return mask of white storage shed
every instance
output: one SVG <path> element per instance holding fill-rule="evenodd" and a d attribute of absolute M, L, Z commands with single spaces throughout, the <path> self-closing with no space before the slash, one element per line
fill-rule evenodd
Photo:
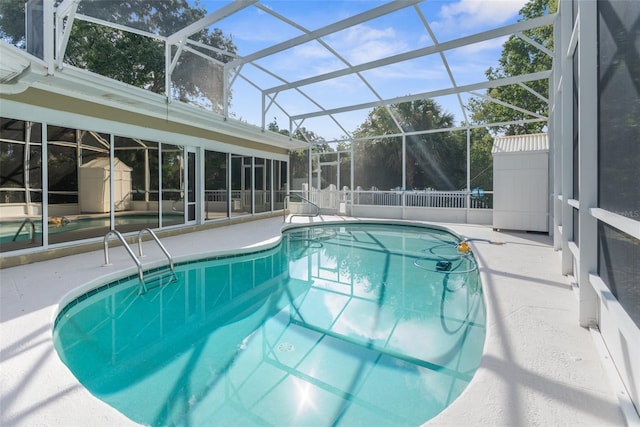
<path fill-rule="evenodd" d="M 548 163 L 549 147 L 548 136 L 545 132 L 540 134 L 518 135 L 496 137 L 492 146 L 493 164 L 493 182 L 494 190 L 493 225 L 494 229 L 501 229 L 548 232 L 549 212 Z"/>
<path fill-rule="evenodd" d="M 81 213 L 106 213 L 110 212 L 110 195 L 109 174 L 110 166 L 108 157 L 99 157 L 80 166 L 79 171 L 79 208 Z M 117 158 L 114 158 L 114 204 L 116 212 L 128 209 L 130 204 L 132 187 L 131 174 L 132 169 Z"/>

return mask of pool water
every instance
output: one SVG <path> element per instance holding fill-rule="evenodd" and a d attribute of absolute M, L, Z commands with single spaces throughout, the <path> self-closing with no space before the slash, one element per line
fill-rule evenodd
<path fill-rule="evenodd" d="M 17 221 L 13 220 L 5 221 L 0 221 L 0 243 L 8 243 L 16 241 L 24 241 L 31 240 L 33 236 L 37 239 L 42 238 L 42 218 L 32 218 L 34 230 L 31 229 L 31 225 L 28 223 L 21 227 L 23 220 Z M 64 217 L 55 217 L 57 220 L 66 219 L 65 223 L 49 224 L 49 234 L 53 235 L 85 229 L 109 229 L 112 220 L 107 216 L 85 217 L 77 218 L 71 215 L 69 218 Z M 158 213 L 149 215 L 145 214 L 117 215 L 115 218 L 115 228 L 131 225 L 136 225 L 140 224 L 152 227 L 157 227 L 158 219 Z M 170 214 L 164 213 L 163 217 L 167 223 L 176 222 L 181 222 L 183 215 Z M 19 230 L 20 234 L 16 234 Z"/>
<path fill-rule="evenodd" d="M 445 231 L 410 226 L 361 224 L 353 225 L 303 227 L 284 231 L 282 243 L 273 249 L 245 255 L 204 260 L 176 266 L 176 281 L 158 287 L 148 283 L 148 292 L 140 294 L 137 276 L 106 285 L 69 303 L 59 314 L 54 330 L 54 343 L 62 360 L 89 391 L 136 422 L 147 425 L 210 426 L 297 426 L 362 425 L 417 426 L 432 418 L 449 405 L 469 383 L 480 362 L 485 334 L 485 313 L 479 277 L 472 254 L 459 254 L 455 248 L 459 238 Z M 447 271 L 437 266 L 450 262 Z"/>

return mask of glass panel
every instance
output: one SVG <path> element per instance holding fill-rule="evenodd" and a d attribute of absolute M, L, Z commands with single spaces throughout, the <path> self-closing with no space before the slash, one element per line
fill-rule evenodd
<path fill-rule="evenodd" d="M 66 230 L 68 217 L 79 214 L 78 199 L 78 163 L 79 153 L 75 129 L 53 126 L 47 126 L 47 133 L 48 201 L 48 231 L 49 243 L 56 243 L 74 240 L 73 236 L 67 235 Z"/>
<path fill-rule="evenodd" d="M 1 118 L 0 125 L 0 252 L 42 246 L 42 160 L 41 125 L 37 123 Z"/>
<path fill-rule="evenodd" d="M 25 183 L 24 168 L 27 145 L 25 142 L 15 142 L 17 143 L 3 141 L 1 150 L 2 172 L 1 170 L 2 176 L 1 177 L 2 181 L 1 185 L 3 189 L 12 188 L 20 189 L 24 191 Z M 10 202 L 10 200 L 5 200 L 5 202 Z"/>
<path fill-rule="evenodd" d="M 640 327 L 640 287 L 637 282 L 640 275 L 640 241 L 602 222 L 598 222 L 598 271 L 599 275 L 609 288 L 613 294 L 638 327 Z"/>
<path fill-rule="evenodd" d="M 206 202 L 205 209 L 205 219 L 216 219 L 228 217 L 228 208 L 227 175 L 228 166 L 227 163 L 227 154 L 213 151 L 205 151 L 205 198 Z"/>
<path fill-rule="evenodd" d="M 640 91 L 639 67 L 640 49 L 640 39 L 638 27 L 640 20 L 640 8 L 637 3 L 629 1 L 598 2 L 599 19 L 598 34 L 599 45 L 598 54 L 599 61 L 598 112 L 599 147 L 598 151 L 599 165 L 599 206 L 620 215 L 640 221 L 640 176 L 637 169 L 640 164 Z"/>
<path fill-rule="evenodd" d="M 48 191 L 48 235 L 50 244 L 104 236 L 110 228 L 111 192 L 110 135 L 58 126 L 47 126 Z M 124 197 L 128 197 L 128 191 Z"/>
<path fill-rule="evenodd" d="M 121 232 L 139 231 L 144 228 L 159 228 L 159 211 L 158 207 L 159 193 L 158 143 L 131 138 L 115 136 L 114 141 L 114 164 L 123 170 L 124 178 L 129 168 L 130 183 L 120 190 L 123 197 L 116 198 L 115 214 L 116 220 L 115 229 Z M 129 192 L 129 197 L 125 197 L 127 188 Z M 124 199 L 124 204 L 118 201 Z"/>
<path fill-rule="evenodd" d="M 274 163 L 274 210 L 280 210 L 284 208 L 284 198 L 287 193 L 287 162 L 275 160 Z"/>
<path fill-rule="evenodd" d="M 185 196 L 184 169 L 184 147 L 168 144 L 161 144 L 162 154 L 162 208 L 161 212 L 162 218 L 162 227 L 184 223 Z"/>
<path fill-rule="evenodd" d="M 165 88 L 164 81 L 164 45 L 161 41 L 135 33 L 107 27 L 99 24 L 78 20 L 74 20 L 73 25 L 74 31 L 71 31 L 64 59 L 66 63 L 130 85 L 156 93 L 163 93 Z M 78 12 L 87 7 L 94 7 L 104 11 L 105 6 L 124 7 L 123 2 L 101 1 L 80 1 Z M 126 12 L 122 11 L 122 15 L 135 16 L 136 12 L 132 11 Z"/>
<path fill-rule="evenodd" d="M 273 196 L 273 185 L 274 181 L 273 174 L 273 160 L 266 160 L 265 168 L 266 168 L 265 176 L 266 184 L 265 182 L 266 191 L 265 198 L 266 196 L 265 206 L 265 210 L 269 211 L 273 210 L 272 204 Z"/>
<path fill-rule="evenodd" d="M 291 179 L 290 190 L 293 192 L 301 192 L 304 184 L 308 183 L 309 172 L 309 167 L 308 163 L 309 159 L 309 149 L 302 149 L 304 150 L 292 151 L 290 154 L 290 162 L 291 172 L 290 170 Z"/>
<path fill-rule="evenodd" d="M 196 219 L 196 156 L 194 152 L 188 152 L 188 165 L 187 169 L 188 177 L 188 204 L 187 221 L 195 221 Z"/>
<path fill-rule="evenodd" d="M 187 103 L 212 111 L 219 113 L 223 113 L 223 103 L 224 71 L 221 65 L 196 54 L 186 51 L 182 51 L 178 59 L 175 69 L 171 74 L 172 84 L 171 98 Z M 202 49 L 196 46 L 192 49 L 199 50 L 202 55 L 206 57 L 213 57 L 210 50 Z M 176 52 L 177 47 L 174 46 L 174 57 Z"/>
<path fill-rule="evenodd" d="M 255 177 L 254 193 L 255 203 L 255 213 L 270 211 L 270 180 L 270 168 L 267 166 L 271 163 L 262 158 L 255 158 L 255 167 L 254 171 Z"/>
<path fill-rule="evenodd" d="M 249 214 L 251 213 L 251 157 L 245 157 L 237 155 L 232 155 L 231 162 L 231 217 Z"/>

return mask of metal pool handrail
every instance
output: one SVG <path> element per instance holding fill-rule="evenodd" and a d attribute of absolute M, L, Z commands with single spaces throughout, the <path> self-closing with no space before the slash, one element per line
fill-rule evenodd
<path fill-rule="evenodd" d="M 148 228 L 143 228 L 138 234 L 138 242 L 139 256 L 143 258 L 142 240 L 142 236 L 144 232 L 148 232 L 158 245 L 168 259 L 171 272 L 174 273 L 174 263 L 172 257 L 156 235 L 152 230 Z"/>
<path fill-rule="evenodd" d="M 296 194 L 288 194 L 284 196 L 283 216 L 283 220 L 286 221 L 286 211 L 287 205 L 286 201 L 292 197 L 296 197 L 312 205 L 316 208 L 316 213 L 314 214 L 291 214 L 290 219 L 294 217 L 295 216 L 310 216 L 308 217 L 314 216 L 314 217 L 319 215 L 320 213 L 320 207 L 316 204 L 307 199 L 300 195 Z"/>
<path fill-rule="evenodd" d="M 104 240 L 104 245 L 105 265 L 111 265 L 109 260 L 108 249 L 108 243 L 110 235 L 115 235 L 120 241 L 135 263 L 137 267 L 138 271 L 138 276 L 141 282 L 144 284 L 143 272 L 142 271 L 142 266 L 140 262 L 133 252 L 121 233 L 115 230 L 111 230 L 105 235 Z"/>
<path fill-rule="evenodd" d="M 29 218 L 25 218 L 21 224 L 18 230 L 14 236 L 12 240 L 12 241 L 16 241 L 17 238 L 27 222 L 31 225 L 31 240 L 34 241 L 35 239 L 35 233 L 36 233 L 35 229 L 35 225 L 33 221 Z"/>

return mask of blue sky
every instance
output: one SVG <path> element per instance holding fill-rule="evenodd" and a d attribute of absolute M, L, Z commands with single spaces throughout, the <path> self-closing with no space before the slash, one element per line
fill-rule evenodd
<path fill-rule="evenodd" d="M 330 48 L 339 53 L 340 59 L 319 43 L 309 43 L 295 47 L 258 63 L 290 81 L 345 68 L 347 64 L 356 65 L 392 55 L 433 45 L 434 41 L 425 28 L 414 8 L 408 7 L 385 17 L 376 19 L 328 36 L 323 39 Z M 324 108 L 336 108 L 346 105 L 377 100 L 376 96 L 387 98 L 445 88 L 453 86 L 439 54 L 363 72 L 364 81 L 352 76 L 314 84 L 301 88 Z M 515 22 L 526 0 L 426 0 L 418 5 L 439 43 Z M 240 54 L 244 55 L 297 36 L 303 32 L 254 7 L 250 7 L 215 25 L 232 36 Z M 388 2 L 373 0 L 328 0 L 323 1 L 303 0 L 265 0 L 260 3 L 311 31 Z M 484 81 L 484 72 L 491 66 L 496 67 L 504 38 L 476 44 L 447 52 L 447 59 L 457 85 Z M 260 98 L 256 89 L 242 80 L 237 80 L 233 87 L 232 110 L 237 118 L 256 124 L 260 124 Z M 317 106 L 293 91 L 280 93 L 276 99 L 287 105 L 289 114 L 298 114 L 318 110 Z M 340 138 L 345 132 L 327 119 L 308 119 L 302 125 L 327 139 Z M 244 67 L 243 74 L 262 87 L 272 87 L 283 83 L 252 67 Z M 366 117 L 368 110 L 338 115 L 345 131 L 352 132 Z M 456 97 L 435 98 L 447 113 L 454 114 L 457 123 L 463 119 Z M 273 105 L 267 114 L 267 123 L 276 118 L 281 128 L 288 128 L 287 116 Z M 227 2 L 201 0 L 200 5 L 210 10 L 219 8 Z"/>

